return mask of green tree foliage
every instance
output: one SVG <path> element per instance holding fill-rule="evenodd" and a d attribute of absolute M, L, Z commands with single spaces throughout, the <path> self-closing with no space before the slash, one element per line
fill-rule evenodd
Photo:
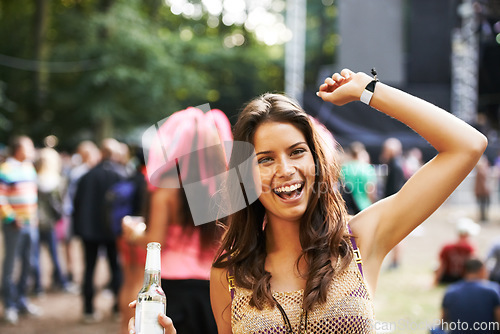
<path fill-rule="evenodd" d="M 307 8 L 308 12 L 306 26 L 306 58 L 305 85 L 306 89 L 313 90 L 317 89 L 318 79 L 322 81 L 324 78 L 317 77 L 321 73 L 324 66 L 332 65 L 335 61 L 335 53 L 340 39 L 337 28 L 337 8 L 334 4 L 334 0 L 323 0 L 319 1 L 308 1 Z"/>
<path fill-rule="evenodd" d="M 133 128 L 145 127 L 185 107 L 209 102 L 213 108 L 219 108 L 232 117 L 249 98 L 266 91 L 283 89 L 283 46 L 268 47 L 259 42 L 242 27 L 219 25 L 213 28 L 207 25 L 208 14 L 204 14 L 199 20 L 188 19 L 180 15 L 174 16 L 162 0 L 70 0 L 48 1 L 45 34 L 37 36 L 36 16 L 40 17 L 39 8 L 27 0 L 0 0 L 0 82 L 0 143 L 14 133 L 27 133 L 40 143 L 40 139 L 49 134 L 56 134 L 65 148 L 70 148 L 83 138 L 98 139 L 104 136 L 125 137 Z M 242 37 L 244 42 L 236 47 L 226 42 Z M 42 80 L 35 78 L 42 72 Z"/>
<path fill-rule="evenodd" d="M 20 124 L 27 124 L 32 117 L 27 111 L 31 106 L 28 97 L 32 92 L 31 78 L 34 72 L 19 69 L 34 67 L 31 62 L 23 61 L 25 59 L 32 59 L 33 51 L 32 43 L 25 37 L 32 36 L 32 24 L 30 24 L 33 19 L 34 7 L 33 3 L 29 1 L 2 1 L 0 4 L 0 50 L 0 61 L 2 65 L 0 68 L 0 79 L 1 83 L 0 90 L 0 134 L 5 134 L 17 128 L 21 131 L 26 131 L 26 127 L 17 126 Z"/>

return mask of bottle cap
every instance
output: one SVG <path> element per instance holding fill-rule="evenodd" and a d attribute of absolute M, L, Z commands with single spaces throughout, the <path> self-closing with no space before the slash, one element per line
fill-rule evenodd
<path fill-rule="evenodd" d="M 161 267 L 161 258 L 160 260 L 161 252 L 161 247 L 160 243 L 156 242 L 150 242 L 147 246 L 147 254 L 146 261 L 145 270 L 155 270 L 160 271 Z"/>

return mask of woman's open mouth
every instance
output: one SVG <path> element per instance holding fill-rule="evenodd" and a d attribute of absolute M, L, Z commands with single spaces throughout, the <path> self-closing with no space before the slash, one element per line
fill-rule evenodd
<path fill-rule="evenodd" d="M 273 192 L 281 198 L 287 200 L 298 198 L 301 194 L 304 186 L 304 182 L 299 182 L 297 183 L 296 183 L 284 186 L 276 187 L 278 188 L 273 189 Z"/>

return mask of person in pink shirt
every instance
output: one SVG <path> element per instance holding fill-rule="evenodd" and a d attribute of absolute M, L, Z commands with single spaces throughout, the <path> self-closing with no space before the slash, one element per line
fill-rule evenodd
<path fill-rule="evenodd" d="M 209 199 L 215 194 L 216 185 L 210 180 L 212 176 L 225 172 L 227 168 L 224 151 L 221 144 L 232 139 L 229 120 L 220 110 L 212 110 L 206 113 L 196 108 L 189 108 L 172 114 L 158 129 L 156 134 L 159 141 L 150 146 L 147 160 L 148 178 L 151 190 L 151 197 L 145 233 L 139 233 L 134 227 L 133 220 L 126 216 L 123 221 L 124 238 L 132 243 L 145 246 L 149 242 L 154 241 L 162 243 L 161 266 L 162 287 L 167 297 L 167 313 L 174 322 L 178 333 L 218 333 L 210 304 L 209 281 L 211 267 L 222 231 L 212 222 L 205 223 L 196 221 L 195 208 L 185 187 L 198 182 L 197 189 L 197 197 Z M 220 150 L 212 150 L 216 146 Z M 221 167 L 217 170 L 214 165 Z M 206 206 L 203 210 L 209 210 Z"/>

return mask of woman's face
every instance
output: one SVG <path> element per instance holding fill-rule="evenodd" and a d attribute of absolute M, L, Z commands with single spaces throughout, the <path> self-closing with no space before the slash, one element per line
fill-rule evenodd
<path fill-rule="evenodd" d="M 265 208 L 269 221 L 280 219 L 291 221 L 299 221 L 306 210 L 309 198 L 312 192 L 315 178 L 315 166 L 313 156 L 303 133 L 292 124 L 279 122 L 266 122 L 258 126 L 253 139 L 255 148 L 258 170 L 261 179 L 262 193 L 259 198 Z"/>

